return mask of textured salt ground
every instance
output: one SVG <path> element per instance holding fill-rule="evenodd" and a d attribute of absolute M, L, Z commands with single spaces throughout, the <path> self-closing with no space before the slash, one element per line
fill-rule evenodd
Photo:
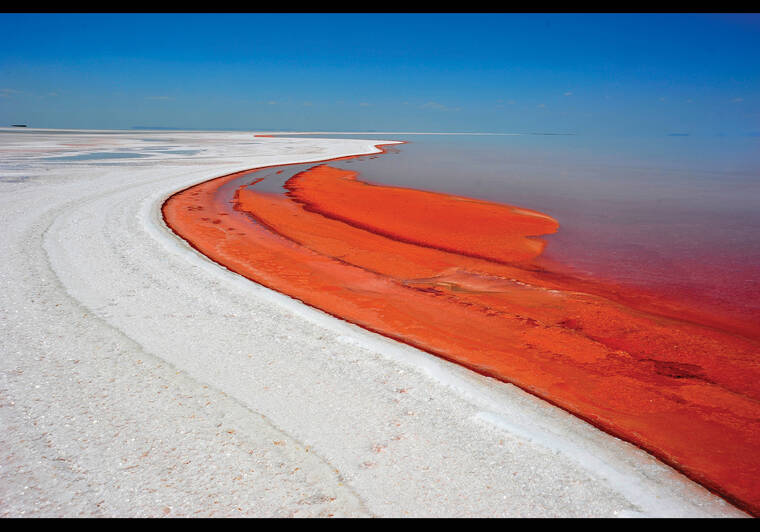
<path fill-rule="evenodd" d="M 511 386 L 494 381 L 337 320 L 232 274 L 196 253 L 163 226 L 159 206 L 171 192 L 213 177 L 251 167 L 376 151 L 371 141 L 258 138 L 246 133 L 69 133 L 29 131 L 0 133 L 0 218 L 3 222 L 0 321 L 0 515 L 7 516 L 615 516 L 742 516 L 731 506 L 640 451 Z M 45 162 L 45 157 L 121 151 L 151 154 L 144 158 Z M 191 157 L 168 150 L 199 151 Z"/>

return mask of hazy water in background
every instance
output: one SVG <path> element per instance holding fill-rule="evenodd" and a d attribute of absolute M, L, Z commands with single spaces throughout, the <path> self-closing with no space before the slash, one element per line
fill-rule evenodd
<path fill-rule="evenodd" d="M 561 225 L 557 234 L 545 237 L 548 243 L 544 256 L 580 274 L 636 285 L 701 303 L 713 303 L 741 314 L 746 318 L 760 320 L 760 137 L 701 137 L 689 136 L 598 138 L 576 135 L 455 135 L 353 134 L 337 136 L 408 141 L 383 155 L 334 162 L 330 165 L 358 171 L 362 181 L 437 191 L 515 205 L 540 211 L 555 217 Z"/>

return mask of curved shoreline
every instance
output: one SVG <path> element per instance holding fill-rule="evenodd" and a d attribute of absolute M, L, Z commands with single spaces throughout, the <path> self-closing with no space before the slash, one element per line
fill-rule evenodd
<path fill-rule="evenodd" d="M 743 496 L 736 495 L 737 487 L 726 489 L 726 477 L 722 480 L 715 480 L 714 476 L 704 473 L 710 470 L 709 463 L 696 468 L 688 463 L 691 457 L 689 452 L 682 451 L 680 453 L 673 454 L 674 445 L 679 438 L 676 434 L 676 440 L 670 439 L 670 443 L 663 448 L 661 444 L 652 444 L 653 429 L 645 430 L 640 434 L 640 429 L 631 430 L 635 425 L 631 425 L 629 421 L 625 421 L 621 424 L 618 424 L 626 417 L 621 417 L 622 411 L 617 420 L 606 415 L 600 416 L 601 412 L 595 405 L 595 403 L 590 403 L 576 395 L 574 399 L 568 403 L 567 400 L 557 396 L 551 389 L 545 389 L 543 385 L 533 377 L 525 381 L 523 377 L 515 378 L 513 369 L 511 374 L 502 370 L 496 370 L 492 369 L 480 362 L 473 362 L 463 359 L 461 355 L 456 353 L 462 353 L 461 346 L 453 351 L 448 347 L 436 347 L 436 342 L 431 343 L 431 335 L 426 336 L 424 340 L 416 340 L 409 336 L 409 334 L 395 332 L 393 329 L 383 325 L 379 326 L 370 321 L 366 318 L 348 317 L 345 311 L 336 311 L 341 305 L 345 306 L 345 301 L 338 303 L 328 303 L 325 299 L 321 304 L 319 299 L 314 299 L 314 295 L 306 296 L 309 291 L 293 292 L 292 287 L 288 290 L 288 283 L 284 284 L 280 281 L 275 281 L 274 278 L 269 277 L 259 268 L 260 273 L 256 274 L 251 270 L 246 267 L 244 263 L 236 259 L 235 265 L 231 265 L 229 261 L 224 259 L 224 253 L 219 255 L 218 244 L 212 244 L 216 250 L 212 257 L 217 262 L 219 262 L 226 267 L 254 281 L 271 287 L 280 291 L 284 291 L 310 305 L 318 307 L 336 317 L 354 322 L 367 329 L 432 353 L 438 356 L 454 362 L 459 363 L 484 375 L 490 376 L 506 382 L 511 382 L 553 404 L 569 411 L 588 422 L 600 428 L 605 431 L 624 438 L 635 443 L 665 462 L 677 468 L 695 480 L 699 481 L 710 489 L 730 500 L 736 504 L 750 510 L 757 512 L 757 505 L 746 498 L 748 492 L 745 490 Z M 162 209 L 165 220 L 170 227 L 181 236 L 190 242 L 191 245 L 201 252 L 208 255 L 210 248 L 198 243 L 198 235 L 192 235 L 192 229 L 185 225 L 184 229 L 178 230 L 176 226 L 177 222 L 176 213 L 174 216 L 174 227 L 171 221 L 167 219 L 173 217 L 167 214 L 169 200 Z M 687 364 L 678 364 L 667 362 L 661 362 L 664 364 L 670 364 L 667 370 L 660 370 L 658 364 L 662 364 L 655 360 L 655 364 L 654 368 L 657 374 L 661 374 L 668 378 L 676 378 L 691 377 L 690 371 L 694 373 L 694 370 L 689 368 Z M 746 449 L 740 453 L 742 457 L 738 463 L 742 464 L 735 469 L 734 477 L 729 484 L 733 483 L 736 487 L 738 482 L 739 487 L 743 481 L 739 481 L 735 477 L 740 471 L 746 476 L 746 469 L 752 470 L 752 468 L 746 460 L 753 445 L 754 437 L 750 431 Z M 273 230 L 278 234 L 276 225 L 261 219 L 257 214 L 256 209 L 246 208 L 240 208 L 241 202 L 239 195 L 241 188 L 235 194 L 235 211 L 244 211 L 247 215 L 251 215 L 259 223 Z M 710 452 L 704 450 L 704 443 L 701 447 L 698 443 L 689 447 L 692 455 L 695 451 L 700 450 L 710 456 Z M 699 418 L 699 414 L 694 417 L 698 411 L 689 411 L 684 420 L 689 419 L 693 421 Z M 219 187 L 223 183 L 240 176 L 236 175 L 224 176 L 216 186 Z M 573 324 L 569 324 L 565 327 L 572 330 L 579 330 L 581 327 L 576 320 Z M 231 224 L 237 228 L 229 227 L 229 231 L 242 231 L 246 224 L 239 225 Z M 712 429 L 713 431 L 717 430 L 716 434 L 726 431 L 726 425 L 721 425 Z M 659 385 L 674 386 L 668 381 L 663 381 L 662 378 L 658 378 Z M 683 334 L 692 334 L 696 331 L 688 326 L 684 326 L 686 332 Z M 744 403 L 741 407 L 738 403 L 735 408 L 742 409 L 749 408 L 750 403 Z M 657 430 L 661 431 L 674 422 L 672 419 L 668 419 L 668 423 Z M 737 440 L 742 439 L 735 433 L 730 441 L 732 444 Z M 663 399 L 656 394 L 651 396 L 651 394 L 644 397 L 657 398 L 661 403 Z M 710 423 L 702 426 L 702 432 L 709 431 Z M 445 329 L 450 331 L 456 325 L 454 321 Z M 479 344 L 478 350 L 488 349 L 486 344 Z M 292 197 L 293 190 L 293 186 L 286 187 L 290 190 L 287 195 Z M 711 378 L 699 377 L 704 379 L 704 382 L 712 384 Z M 301 206 L 306 211 L 314 211 L 307 206 Z M 750 478 L 750 496 L 753 491 L 751 480 Z M 221 224 L 221 219 L 217 219 L 212 223 L 217 223 Z M 347 264 L 351 264 L 341 259 L 337 261 Z M 359 316 L 353 310 L 354 314 L 349 313 L 348 315 Z M 617 382 L 616 387 L 621 385 L 623 382 Z M 557 373 L 551 373 L 555 376 L 551 378 L 557 378 Z M 715 460 L 715 455 L 707 461 Z M 268 201 L 274 201 L 269 199 L 270 195 L 266 195 Z M 191 210 L 194 208 L 188 205 L 187 209 Z M 586 404 L 586 406 L 579 407 L 578 404 Z M 172 196 L 172 198 L 177 198 L 179 194 Z M 744 349 L 751 349 L 753 348 L 745 346 Z M 421 307 L 417 307 L 417 312 L 419 312 Z M 472 327 L 471 321 L 467 326 Z M 251 192 L 245 191 L 250 196 Z M 215 204 L 218 209 L 220 204 Z M 715 436 L 707 436 L 708 439 Z M 178 207 L 173 212 L 177 212 Z M 629 428 L 625 428 L 627 423 Z M 203 220 L 209 220 L 207 217 Z M 403 238 L 399 240 L 404 242 Z M 298 241 L 292 241 L 298 244 Z M 639 405 L 637 409 L 642 408 Z M 290 183 L 295 177 L 288 182 Z M 235 251 L 236 254 L 241 252 Z M 377 300 L 373 304 L 377 304 Z M 627 314 L 631 318 L 631 314 Z M 700 334 L 698 330 L 696 334 Z M 694 376 L 698 376 L 695 372 Z M 721 456 L 719 452 L 717 456 Z"/>
<path fill-rule="evenodd" d="M 741 512 L 647 454 L 522 391 L 332 317 L 226 270 L 196 251 L 164 225 L 161 214 L 163 200 L 181 188 L 247 168 L 374 150 L 366 142 L 268 139 L 253 142 L 243 133 L 55 133 L 31 131 L 3 138 L 9 155 L 1 167 L 12 179 L 0 180 L 4 207 L 0 212 L 5 227 L 3 275 L 2 398 L 3 487 L 0 515 L 13 516 L 436 516 L 572 517 L 651 516 L 743 516 Z M 150 148 L 145 159 L 106 164 L 45 162 L 46 153 L 96 153 L 102 150 Z M 200 150 L 192 158 L 155 152 L 163 143 L 167 149 Z"/>

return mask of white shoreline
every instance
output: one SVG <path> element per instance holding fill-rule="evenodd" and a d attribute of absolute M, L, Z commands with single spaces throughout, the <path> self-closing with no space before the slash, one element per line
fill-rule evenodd
<path fill-rule="evenodd" d="M 247 515 L 254 516 L 637 516 L 738 516 L 744 514 L 647 454 L 526 393 L 335 318 L 232 273 L 199 254 L 164 225 L 160 211 L 164 199 L 178 190 L 210 178 L 253 167 L 377 152 L 373 145 L 385 140 L 252 138 L 253 133 L 146 131 L 54 133 L 28 130 L 0 135 L 0 184 L 3 224 L 9 229 L 2 243 L 2 333 L 0 516 L 79 516 Z M 113 161 L 47 162 L 45 157 L 124 149 L 153 155 L 112 165 Z M 173 150 L 205 150 L 189 157 L 154 151 L 145 138 L 171 145 Z M 62 146 L 88 138 L 95 146 Z"/>

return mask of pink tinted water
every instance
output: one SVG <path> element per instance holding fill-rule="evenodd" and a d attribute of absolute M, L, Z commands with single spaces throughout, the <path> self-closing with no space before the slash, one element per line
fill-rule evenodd
<path fill-rule="evenodd" d="M 669 137 L 602 139 L 579 136 L 539 135 L 509 136 L 451 136 L 404 135 L 392 138 L 410 142 L 381 157 L 367 157 L 343 161 L 336 165 L 359 172 L 366 181 L 449 193 L 537 209 L 559 220 L 560 231 L 545 238 L 548 243 L 543 255 L 547 263 L 580 277 L 608 280 L 652 292 L 653 297 L 675 299 L 745 332 L 757 329 L 760 319 L 760 155 L 760 139 L 752 137 L 718 138 Z"/>

